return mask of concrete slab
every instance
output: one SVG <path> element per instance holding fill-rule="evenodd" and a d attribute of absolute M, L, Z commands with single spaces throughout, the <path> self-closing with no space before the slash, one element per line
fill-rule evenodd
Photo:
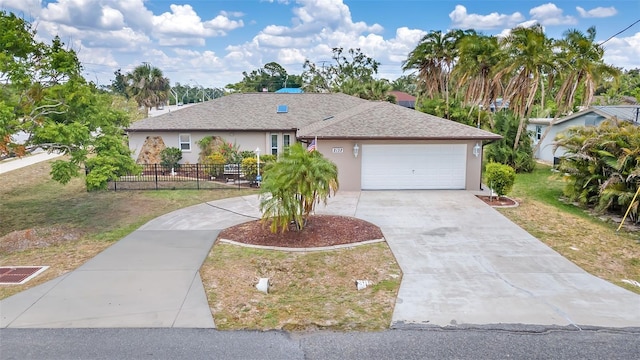
<path fill-rule="evenodd" d="M 329 207 L 319 206 L 316 213 L 354 216 L 379 225 L 403 272 L 403 276 L 391 325 L 420 324 L 441 326 L 464 325 L 515 324 L 574 326 L 635 327 L 640 326 L 640 296 L 588 274 L 530 235 L 467 191 L 368 191 L 339 194 L 329 200 Z M 184 327 L 211 328 L 215 326 L 198 271 L 220 229 L 260 218 L 258 195 L 216 201 L 187 208 L 154 219 L 103 252 L 75 271 L 0 302 L 0 327 Z"/>
<path fill-rule="evenodd" d="M 460 324 L 482 325 L 491 324 L 571 325 L 578 326 L 637 327 L 640 323 L 640 296 L 588 274 L 475 197 L 473 193 L 462 191 L 363 191 L 359 196 L 355 216 L 379 225 L 403 272 L 403 277 L 392 319 L 393 326 L 408 324 L 425 324 L 441 326 Z"/>
<path fill-rule="evenodd" d="M 148 229 L 133 232 L 92 259 L 76 270 L 64 276 L 4 300 L 0 304 L 3 327 L 24 328 L 48 328 L 155 327 L 180 327 L 211 328 L 215 327 L 202 282 L 198 272 L 218 234 L 217 230 L 181 231 Z"/>
<path fill-rule="evenodd" d="M 220 200 L 197 205 L 178 210 L 164 215 L 157 218 L 140 227 L 139 230 L 221 230 L 244 222 L 256 220 L 261 218 L 258 195 L 240 197 Z"/>

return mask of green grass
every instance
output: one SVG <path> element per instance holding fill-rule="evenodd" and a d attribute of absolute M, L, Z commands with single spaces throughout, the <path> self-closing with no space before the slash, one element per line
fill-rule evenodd
<path fill-rule="evenodd" d="M 538 164 L 532 173 L 521 173 L 516 175 L 516 180 L 512 191 L 509 196 L 531 199 L 545 203 L 567 213 L 589 219 L 593 217 L 583 209 L 563 200 L 563 189 L 566 184 L 562 177 L 561 173 L 552 170 L 550 166 Z"/>

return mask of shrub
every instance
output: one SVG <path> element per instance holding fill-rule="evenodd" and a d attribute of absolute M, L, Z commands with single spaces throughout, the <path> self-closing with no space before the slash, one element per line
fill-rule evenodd
<path fill-rule="evenodd" d="M 173 147 L 169 147 L 162 150 L 160 154 L 161 156 L 161 166 L 168 168 L 178 169 L 180 165 L 179 162 L 182 158 L 182 151 L 178 148 Z"/>
<path fill-rule="evenodd" d="M 224 156 L 218 152 L 215 152 L 208 156 L 204 160 L 204 164 L 209 167 L 209 175 L 214 177 L 218 177 L 222 175 L 224 170 L 224 165 L 226 162 Z"/>
<path fill-rule="evenodd" d="M 515 170 L 510 166 L 498 163 L 493 162 L 486 165 L 486 172 L 485 172 L 487 181 L 491 189 L 497 193 L 500 198 L 510 192 L 514 184 L 515 180 Z"/>
<path fill-rule="evenodd" d="M 251 182 L 255 181 L 257 176 L 257 161 L 256 157 L 247 157 L 242 160 L 241 164 L 242 172 L 244 173 L 245 179 Z M 261 171 L 262 173 L 262 168 Z"/>

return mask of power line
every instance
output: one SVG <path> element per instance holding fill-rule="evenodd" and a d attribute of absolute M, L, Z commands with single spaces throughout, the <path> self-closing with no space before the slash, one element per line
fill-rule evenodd
<path fill-rule="evenodd" d="M 600 46 L 612 39 L 618 35 L 624 32 L 635 25 L 636 24 L 640 22 L 640 18 L 633 23 L 624 29 L 613 35 L 604 41 L 599 44 L 599 46 Z"/>

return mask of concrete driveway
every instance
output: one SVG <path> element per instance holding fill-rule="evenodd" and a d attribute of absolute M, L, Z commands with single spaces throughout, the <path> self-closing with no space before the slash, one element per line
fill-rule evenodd
<path fill-rule="evenodd" d="M 323 211 L 355 216 L 380 226 L 389 245 L 403 271 L 403 277 L 391 325 L 397 327 L 407 324 L 420 324 L 442 326 L 466 324 L 480 325 L 495 324 L 521 324 L 571 326 L 640 327 L 640 296 L 588 274 L 475 197 L 472 193 L 464 191 L 365 191 L 357 193 L 338 194 Z"/>
<path fill-rule="evenodd" d="M 620 327 L 640 327 L 640 296 L 586 273 L 508 220 L 467 191 L 377 191 L 373 192 L 341 192 L 317 212 L 359 217 L 380 226 L 403 271 L 403 277 L 392 321 L 394 327 L 417 324 L 434 326 L 509 324 Z M 0 328 L 111 327 L 191 327 L 206 328 L 215 327 L 198 271 L 220 229 L 259 217 L 258 197 L 254 195 L 215 201 L 182 209 L 152 220 L 73 272 L 0 301 Z"/>

